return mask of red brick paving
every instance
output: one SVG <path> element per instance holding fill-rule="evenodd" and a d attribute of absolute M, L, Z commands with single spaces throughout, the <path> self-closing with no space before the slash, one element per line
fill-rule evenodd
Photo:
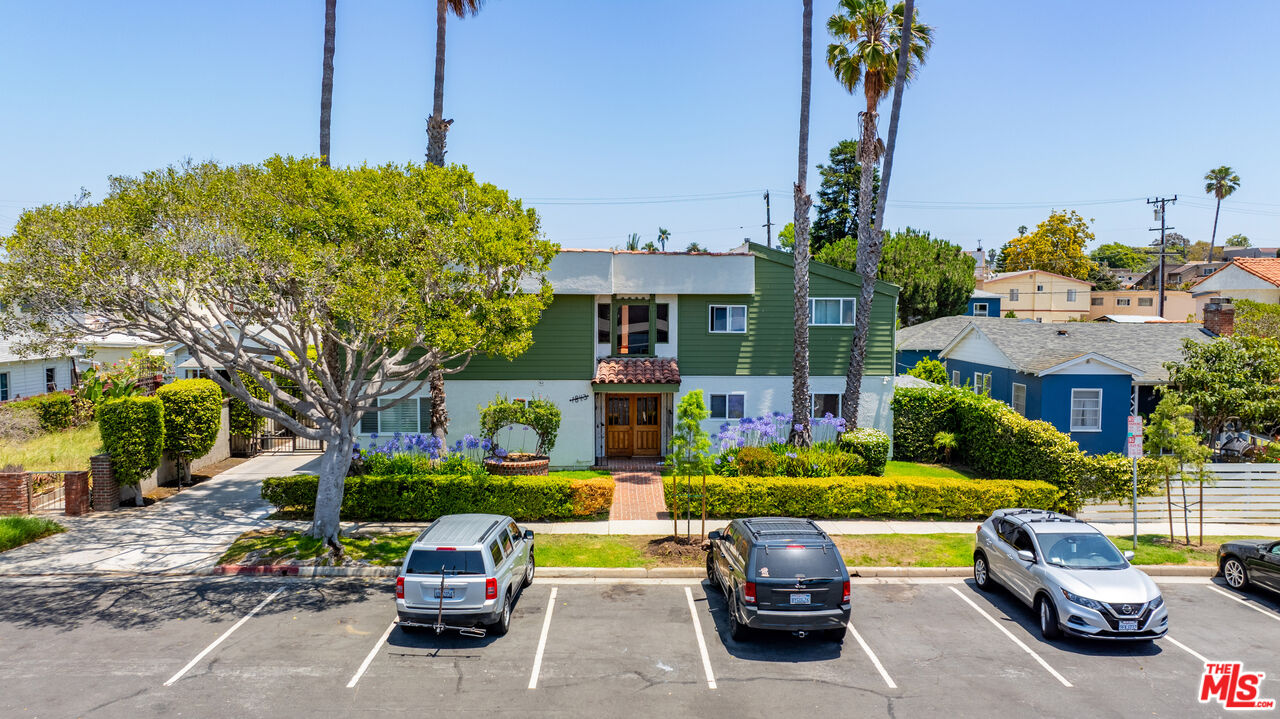
<path fill-rule="evenodd" d="M 656 459 L 623 459 L 613 458 L 608 461 L 608 468 L 615 482 L 614 496 L 610 514 L 610 520 L 648 520 L 668 518 L 663 497 L 662 482 Z"/>

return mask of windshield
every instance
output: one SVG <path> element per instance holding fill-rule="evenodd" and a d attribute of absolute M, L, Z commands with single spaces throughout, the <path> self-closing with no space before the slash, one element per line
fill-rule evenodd
<path fill-rule="evenodd" d="M 1127 563 L 1120 552 L 1112 542 L 1102 535 L 1097 533 L 1085 534 L 1042 534 L 1039 538 L 1044 551 L 1045 560 L 1051 564 L 1068 568 L 1091 569 L 1121 569 L 1126 567 Z"/>
<path fill-rule="evenodd" d="M 424 550 L 414 550 L 410 555 L 405 574 L 441 574 L 459 574 L 482 575 L 486 572 L 480 551 Z"/>

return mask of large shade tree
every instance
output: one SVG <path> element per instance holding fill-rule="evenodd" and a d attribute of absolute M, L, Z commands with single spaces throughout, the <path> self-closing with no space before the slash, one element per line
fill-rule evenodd
<path fill-rule="evenodd" d="M 557 247 L 540 236 L 537 215 L 497 187 L 477 182 L 465 168 L 404 165 L 329 170 L 316 160 L 275 157 L 260 165 L 193 164 L 112 179 L 107 197 L 26 211 L 4 243 L 8 261 L 0 265 L 0 303 L 23 311 L 3 315 L 4 329 L 32 338 L 28 345 L 63 345 L 86 333 L 125 332 L 151 341 L 184 344 L 193 359 L 225 392 L 301 437 L 324 441 L 312 534 L 337 547 L 339 509 L 360 416 L 392 407 L 420 390 L 429 367 L 458 372 L 476 352 L 511 358 L 530 346 L 532 329 L 551 296 L 543 275 Z"/>
<path fill-rule="evenodd" d="M 861 179 L 861 170 L 858 161 L 858 144 L 855 139 L 840 140 L 828 153 L 828 163 L 817 165 L 820 181 L 816 202 L 816 217 L 812 226 L 810 245 L 811 252 L 814 256 L 825 247 L 848 237 L 856 239 L 858 235 L 859 184 Z M 878 188 L 879 174 L 877 170 L 873 179 L 873 186 Z M 875 213 L 874 203 L 871 212 Z"/>
<path fill-rule="evenodd" d="M 1229 166 L 1221 166 L 1208 172 L 1204 177 L 1206 194 L 1213 195 L 1216 201 L 1214 221 L 1209 250 L 1208 260 L 1213 262 L 1213 250 L 1216 239 L 1216 234 L 1221 204 L 1222 200 L 1234 193 L 1240 187 L 1240 178 Z"/>
<path fill-rule="evenodd" d="M 809 124 L 812 66 L 812 0 L 802 0 L 802 65 L 798 146 L 798 174 L 793 189 L 794 202 L 793 227 L 794 273 L 792 405 L 793 422 L 789 437 L 790 442 L 799 446 L 808 446 L 811 442 L 810 422 L 809 343 L 809 236 L 812 199 L 807 190 Z"/>
<path fill-rule="evenodd" d="M 907 16 L 905 3 L 891 5 L 885 0 L 839 0 L 837 13 L 828 20 L 828 30 L 835 41 L 828 46 L 827 61 L 841 85 L 852 94 L 861 88 L 865 101 L 858 147 L 861 175 L 859 188 L 857 273 L 863 278 L 855 321 L 858 328 L 851 346 L 842 413 L 850 426 L 856 425 L 867 338 L 878 265 L 883 251 L 883 235 L 875 231 L 876 224 L 871 215 L 874 196 L 873 177 L 884 148 L 878 136 L 878 106 L 902 76 L 897 92 L 916 74 L 932 42 L 932 28 L 917 22 L 914 16 Z"/>

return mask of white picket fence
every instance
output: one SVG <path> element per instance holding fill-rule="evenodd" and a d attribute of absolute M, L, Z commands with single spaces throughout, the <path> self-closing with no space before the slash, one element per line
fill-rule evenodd
<path fill-rule="evenodd" d="M 1206 467 L 1217 479 L 1204 485 L 1204 521 L 1216 523 L 1280 523 L 1280 464 L 1214 463 Z M 1087 521 L 1127 521 L 1133 516 L 1128 505 L 1108 504 L 1086 505 L 1078 515 Z M 1162 491 L 1159 496 L 1138 498 L 1138 521 L 1143 522 L 1166 521 L 1168 516 L 1167 500 Z M 1199 499 L 1200 486 L 1189 481 L 1186 486 L 1187 498 L 1191 503 Z M 1180 482 L 1173 482 L 1169 490 L 1175 505 L 1182 502 L 1182 486 Z M 1189 511 L 1194 521 L 1199 519 L 1198 508 L 1193 503 Z M 1174 506 L 1175 519 L 1182 517 L 1182 510 Z"/>

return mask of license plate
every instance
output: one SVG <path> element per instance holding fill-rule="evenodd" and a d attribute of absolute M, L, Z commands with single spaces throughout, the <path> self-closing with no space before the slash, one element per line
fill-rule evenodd
<path fill-rule="evenodd" d="M 794 593 L 790 595 L 790 604 L 795 605 L 809 605 L 811 602 L 811 595 L 808 593 Z"/>
<path fill-rule="evenodd" d="M 1132 621 L 1119 621 L 1119 631 L 1133 631 L 1135 632 L 1139 630 L 1138 623 L 1136 620 Z"/>
<path fill-rule="evenodd" d="M 450 599 L 454 598 L 454 588 L 444 588 L 443 591 L 443 599 Z M 438 588 L 435 591 L 434 597 L 438 599 L 442 597 L 442 590 Z"/>

